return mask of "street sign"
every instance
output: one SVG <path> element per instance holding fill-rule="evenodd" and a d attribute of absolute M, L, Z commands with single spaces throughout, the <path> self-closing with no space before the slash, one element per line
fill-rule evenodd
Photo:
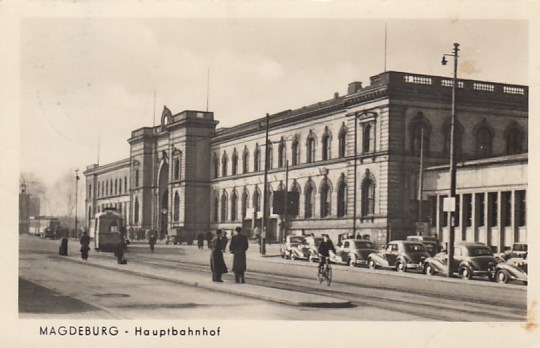
<path fill-rule="evenodd" d="M 445 197 L 443 200 L 443 211 L 448 212 L 455 212 L 456 202 L 456 201 L 455 197 Z"/>

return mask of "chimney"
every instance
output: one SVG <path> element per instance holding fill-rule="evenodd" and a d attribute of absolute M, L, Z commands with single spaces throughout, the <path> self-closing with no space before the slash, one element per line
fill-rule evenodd
<path fill-rule="evenodd" d="M 348 88 L 348 94 L 353 94 L 357 92 L 362 89 L 362 82 L 351 82 L 353 83 L 349 83 Z"/>
<path fill-rule="evenodd" d="M 335 92 L 334 95 L 334 99 L 338 99 L 339 97 L 339 92 Z"/>

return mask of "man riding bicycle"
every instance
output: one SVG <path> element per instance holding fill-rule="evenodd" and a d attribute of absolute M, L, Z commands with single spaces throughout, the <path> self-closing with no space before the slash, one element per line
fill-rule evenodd
<path fill-rule="evenodd" d="M 329 258 L 330 254 L 331 250 L 335 255 L 336 251 L 336 250 L 332 242 L 327 234 L 323 234 L 323 240 L 320 244 L 318 248 L 318 253 L 320 254 L 321 258 L 319 265 L 319 271 L 320 273 Z"/>

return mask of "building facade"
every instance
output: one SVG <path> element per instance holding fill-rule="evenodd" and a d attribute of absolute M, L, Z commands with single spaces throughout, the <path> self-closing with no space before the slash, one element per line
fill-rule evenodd
<path fill-rule="evenodd" d="M 416 233 L 419 220 L 428 222 L 430 227 L 423 233 L 438 233 L 445 239 L 443 219 L 431 220 L 438 206 L 438 201 L 449 189 L 448 183 L 440 178 L 449 157 L 452 80 L 448 78 L 389 71 L 372 77 L 366 88 L 359 81 L 349 84 L 347 94 L 311 105 L 284 111 L 228 128 L 218 128 L 212 112 L 186 111 L 174 115 L 164 107 L 160 126 L 142 128 L 132 132 L 130 157 L 119 166 L 89 166 L 86 171 L 88 194 L 96 198 L 87 200 L 87 220 L 100 206 L 113 203 L 111 195 L 98 200 L 93 189 L 110 190 L 116 177 L 127 177 L 129 189 L 117 194 L 125 204 L 126 222 L 129 228 L 160 230 L 162 237 L 173 230 L 191 233 L 218 229 L 231 230 L 240 224 L 250 232 L 262 227 L 262 213 L 266 202 L 268 221 L 267 240 L 281 240 L 286 233 L 309 234 L 329 233 L 334 239 L 342 232 L 365 236 L 380 244 Z M 456 134 L 459 180 L 470 182 L 469 177 L 482 178 L 484 173 L 509 170 L 507 156 L 518 156 L 525 173 L 501 183 L 497 192 L 526 192 L 527 178 L 528 87 L 468 80 L 459 80 L 457 88 L 457 119 Z M 299 197 L 295 216 L 274 214 L 274 194 L 285 190 Z M 511 240 L 492 233 L 490 239 L 502 248 Z M 482 231 L 466 238 L 482 239 Z M 492 185 L 479 179 L 480 184 Z M 527 236 L 525 231 L 516 234 Z"/>

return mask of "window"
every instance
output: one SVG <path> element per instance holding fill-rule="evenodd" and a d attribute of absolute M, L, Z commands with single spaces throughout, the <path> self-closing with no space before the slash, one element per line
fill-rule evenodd
<path fill-rule="evenodd" d="M 124 192 L 128 193 L 126 192 L 128 192 L 127 185 L 127 177 L 124 177 Z"/>
<path fill-rule="evenodd" d="M 337 215 L 338 217 L 342 217 L 346 216 L 346 210 L 347 192 L 347 187 L 346 183 L 343 181 L 339 184 L 338 189 L 338 194 L 337 201 L 338 199 L 337 210 Z"/>
<path fill-rule="evenodd" d="M 238 155 L 236 151 L 237 150 L 234 150 L 232 158 L 232 175 L 236 175 L 238 174 L 237 169 L 238 171 Z"/>
<path fill-rule="evenodd" d="M 448 219 L 449 213 L 448 213 L 443 210 L 444 204 L 444 199 L 448 196 L 440 196 L 439 199 L 439 206 L 441 223 L 441 227 L 447 227 L 448 225 Z"/>
<path fill-rule="evenodd" d="M 526 192 L 525 190 L 515 191 L 516 198 L 515 196 L 516 208 L 516 225 L 520 227 L 526 226 Z"/>
<path fill-rule="evenodd" d="M 135 174 L 135 186 L 138 187 L 139 187 L 139 169 L 136 169 Z"/>
<path fill-rule="evenodd" d="M 331 144 L 330 135 L 327 133 L 325 133 L 322 138 L 322 160 L 329 160 L 331 157 L 330 151 L 331 149 Z"/>
<path fill-rule="evenodd" d="M 515 128 L 513 128 L 508 131 L 507 139 L 506 137 L 507 147 L 507 154 L 518 154 L 523 152 L 523 137 L 520 130 Z"/>
<path fill-rule="evenodd" d="M 218 222 L 219 204 L 219 199 L 216 194 L 215 198 L 214 199 L 214 222 Z"/>
<path fill-rule="evenodd" d="M 361 212 L 362 216 L 369 216 L 374 214 L 375 193 L 373 181 L 367 177 L 363 182 L 361 188 L 362 189 L 361 198 L 362 203 Z"/>
<path fill-rule="evenodd" d="M 237 209 L 238 197 L 235 190 L 232 192 L 231 203 L 231 221 L 237 221 Z"/>
<path fill-rule="evenodd" d="M 248 200 L 248 195 L 246 191 L 244 191 L 242 195 L 242 219 L 245 219 L 247 214 Z"/>
<path fill-rule="evenodd" d="M 483 193 L 478 193 L 476 194 L 475 195 L 476 202 L 477 220 L 477 226 L 482 228 L 485 224 L 485 207 L 486 209 L 485 200 L 485 194 Z"/>
<path fill-rule="evenodd" d="M 315 141 L 314 137 L 310 135 L 307 140 L 306 147 L 306 162 L 309 163 L 313 163 L 315 160 Z"/>
<path fill-rule="evenodd" d="M 464 194 L 463 197 L 463 215 L 464 227 L 468 227 L 472 226 L 472 194 Z"/>
<path fill-rule="evenodd" d="M 99 197 L 100 197 L 100 183 L 98 180 L 97 185 L 97 189 L 96 196 Z"/>
<path fill-rule="evenodd" d="M 139 222 L 139 203 L 138 198 L 135 198 L 134 209 L 134 222 L 137 223 Z"/>
<path fill-rule="evenodd" d="M 227 172 L 228 166 L 228 158 L 225 152 L 222 157 L 222 176 L 225 177 L 229 174 Z"/>
<path fill-rule="evenodd" d="M 322 218 L 327 217 L 331 215 L 331 191 L 326 181 L 324 181 L 321 186 L 320 189 L 320 214 Z"/>
<path fill-rule="evenodd" d="M 245 149 L 243 155 L 242 162 L 243 160 L 243 174 L 245 174 L 249 172 L 249 154 L 247 150 L 248 149 Z"/>
<path fill-rule="evenodd" d="M 435 227 L 437 222 L 436 220 L 437 216 L 437 197 L 435 196 L 429 196 L 428 201 L 429 199 L 430 205 L 430 225 L 431 227 Z"/>
<path fill-rule="evenodd" d="M 90 205 L 88 208 L 88 226 L 90 226 L 92 219 L 92 208 Z"/>
<path fill-rule="evenodd" d="M 424 122 L 418 122 L 414 125 L 413 132 L 413 139 L 412 143 L 414 156 L 420 156 L 421 152 L 421 147 L 423 147 L 423 155 L 426 156 L 429 154 L 429 132 L 428 128 Z"/>
<path fill-rule="evenodd" d="M 254 155 L 254 172 L 256 172 L 260 171 L 260 150 L 258 144 L 257 146 Z"/>
<path fill-rule="evenodd" d="M 174 203 L 174 212 L 173 217 L 174 221 L 179 221 L 180 207 L 180 200 L 179 193 L 177 192 L 175 192 Z"/>
<path fill-rule="evenodd" d="M 114 184 L 114 194 L 117 195 L 118 193 L 118 179 L 115 179 Z"/>
<path fill-rule="evenodd" d="M 314 189 L 312 185 L 308 184 L 305 190 L 305 218 L 312 218 L 313 216 L 313 211 L 314 193 Z"/>
<path fill-rule="evenodd" d="M 340 131 L 338 139 L 339 153 L 339 158 L 344 158 L 346 155 L 346 130 L 344 126 L 343 125 Z"/>
<path fill-rule="evenodd" d="M 118 188 L 119 194 L 122 194 L 122 178 L 121 179 L 120 177 L 119 182 Z"/>
<path fill-rule="evenodd" d="M 223 191 L 221 199 L 221 221 L 224 222 L 227 220 L 227 214 L 228 206 L 227 201 L 228 199 L 226 191 Z"/>
<path fill-rule="evenodd" d="M 174 180 L 179 180 L 180 176 L 180 160 L 181 159 L 177 158 L 174 161 Z"/>
<path fill-rule="evenodd" d="M 362 149 L 362 153 L 366 153 L 374 151 L 374 126 L 370 123 L 368 123 L 363 125 L 363 130 Z"/>
<path fill-rule="evenodd" d="M 491 156 L 492 152 L 492 135 L 490 130 L 486 127 L 482 127 L 477 131 L 476 136 L 476 153 L 477 157 L 481 158 L 485 158 Z"/>
<path fill-rule="evenodd" d="M 219 160 L 216 154 L 214 154 L 213 165 L 214 163 L 214 178 L 218 178 L 219 176 Z"/>
<path fill-rule="evenodd" d="M 285 167 L 286 165 L 286 146 L 283 140 L 279 145 L 278 150 L 278 167 L 281 168 Z"/>
<path fill-rule="evenodd" d="M 91 199 L 92 197 L 92 186 L 93 185 L 89 184 L 88 189 L 88 198 Z"/>
<path fill-rule="evenodd" d="M 498 193 L 496 192 L 492 192 L 488 193 L 488 198 L 489 220 L 489 225 L 490 227 L 494 227 L 498 225 Z"/>
<path fill-rule="evenodd" d="M 271 144 L 269 143 L 268 145 L 267 154 L 265 158 L 266 163 L 267 165 L 267 169 L 269 170 L 273 168 L 273 148 Z"/>
<path fill-rule="evenodd" d="M 293 144 L 292 142 L 292 165 L 296 165 L 300 164 L 300 148 L 299 143 L 297 140 L 294 140 Z"/>
<path fill-rule="evenodd" d="M 512 219 L 512 215 L 511 208 L 512 207 L 511 192 L 506 191 L 508 192 L 502 192 L 501 195 L 501 199 L 502 207 L 501 205 L 502 213 L 502 225 L 506 227 L 511 226 L 512 222 L 511 217 Z"/>
<path fill-rule="evenodd" d="M 106 190 L 105 191 L 108 196 L 109 193 L 109 181 L 106 181 Z"/>
<path fill-rule="evenodd" d="M 258 191 L 259 190 L 256 190 L 253 195 L 253 206 L 254 212 L 256 212 L 260 211 L 260 195 Z"/>

